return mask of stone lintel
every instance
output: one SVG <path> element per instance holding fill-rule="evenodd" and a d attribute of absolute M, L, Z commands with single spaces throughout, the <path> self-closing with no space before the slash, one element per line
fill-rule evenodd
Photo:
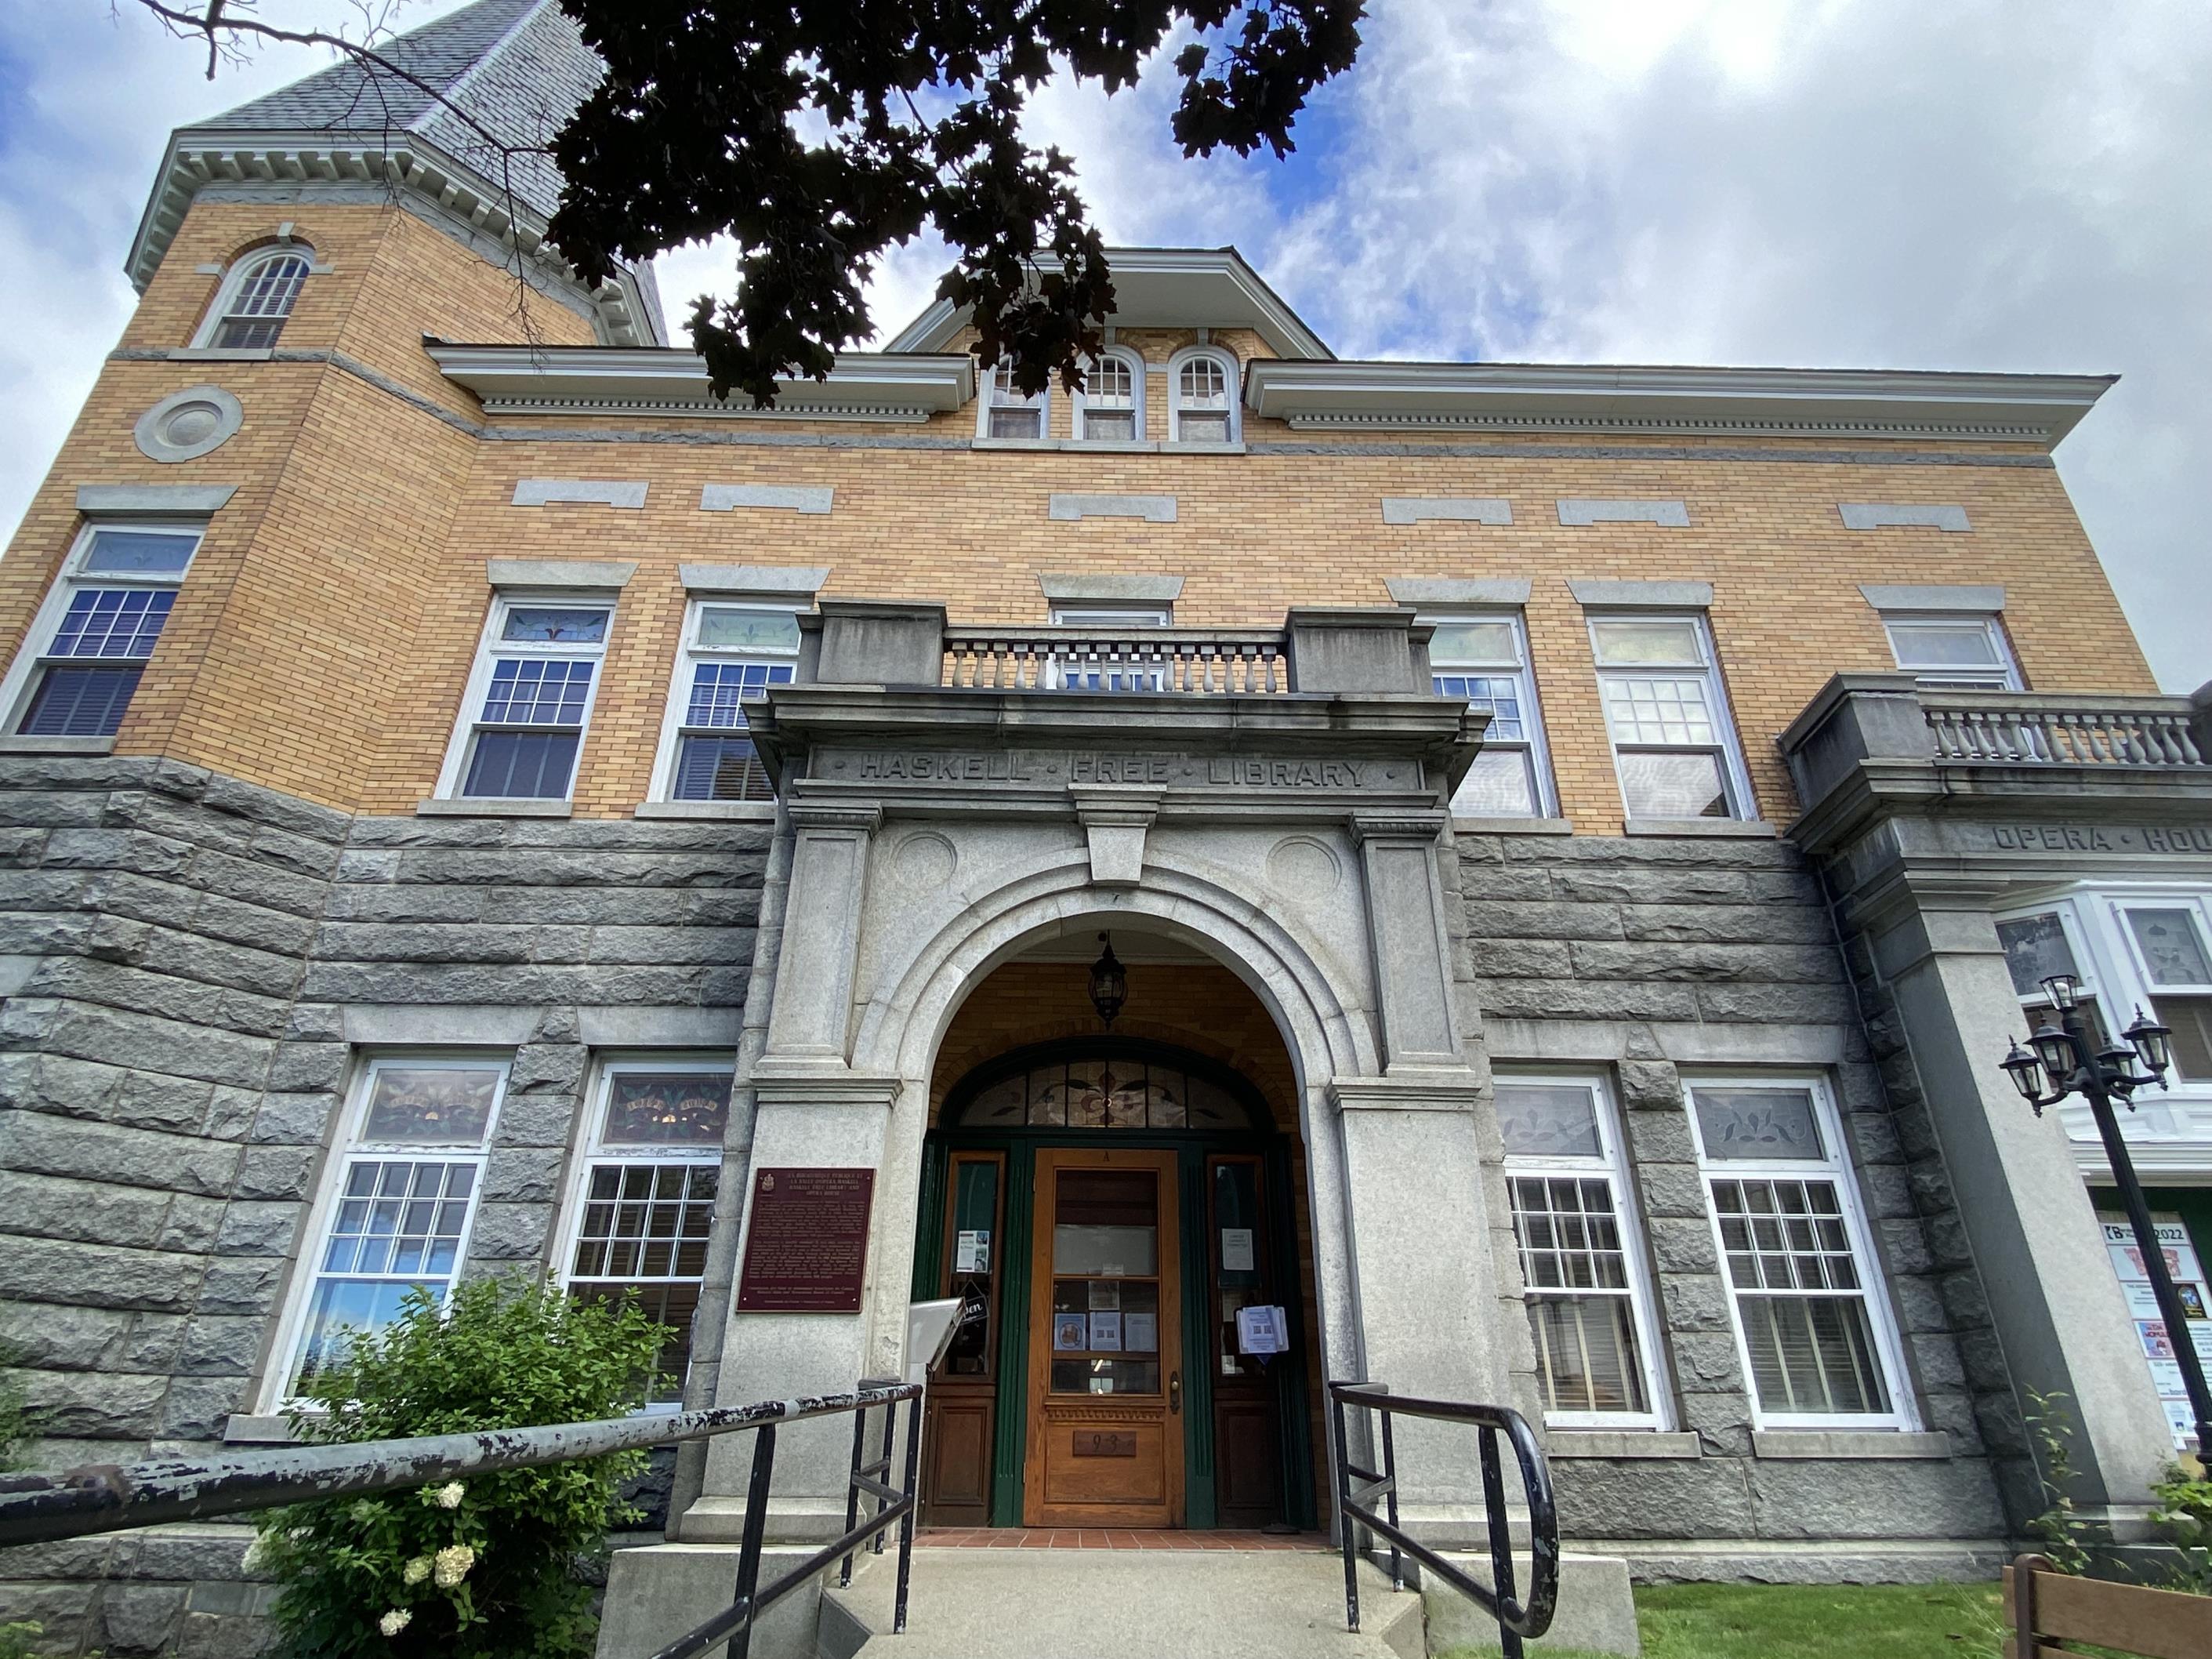
<path fill-rule="evenodd" d="M 1416 606 L 1437 605 L 1519 607 L 1528 605 L 1533 588 L 1532 578 L 1476 578 L 1396 576 L 1386 578 L 1386 587 L 1397 605 Z"/>
<path fill-rule="evenodd" d="M 635 511 L 644 507 L 648 486 L 645 481 L 524 478 L 516 483 L 510 504 L 519 507 L 539 507 L 562 503 L 596 504 Z"/>
<path fill-rule="evenodd" d="M 1566 582 L 1575 599 L 1585 608 L 1701 610 L 1711 608 L 1713 586 L 1706 580 L 1629 580 L 1569 578 Z"/>
<path fill-rule="evenodd" d="M 590 1048 L 734 1050 L 740 1038 L 742 1008 L 678 1006 L 595 1006 L 578 1008 L 579 1042 Z"/>
<path fill-rule="evenodd" d="M 1830 1066 L 1845 1062 L 1855 1054 L 1857 1027 L 1820 1024 L 1613 1021 L 1534 1019 L 1486 1016 L 1482 1032 L 1492 1063 L 1605 1064 L 1654 1056 L 1679 1066 L 1761 1066 L 1773 1067 Z"/>
<path fill-rule="evenodd" d="M 1887 1459 L 1948 1459 L 1954 1454 L 1949 1437 L 1942 1431 L 1813 1430 L 1753 1431 L 1753 1455 L 1769 1460 Z"/>
<path fill-rule="evenodd" d="M 755 597 L 811 604 L 830 574 L 829 567 L 789 567 L 759 565 L 726 565 L 686 562 L 679 565 L 679 579 L 686 590 L 694 593 L 743 597 Z"/>
<path fill-rule="evenodd" d="M 1176 498 L 1170 495 L 1097 494 L 1054 492 L 1049 495 L 1048 514 L 1050 520 L 1077 521 L 1091 518 L 1133 518 L 1153 523 L 1176 523 Z"/>
<path fill-rule="evenodd" d="M 1039 585 L 1047 599 L 1056 603 L 1113 603 L 1172 604 L 1181 596 L 1186 579 L 1176 574 L 1121 574 L 1102 573 L 1038 573 Z"/>
<path fill-rule="evenodd" d="M 76 507 L 80 513 L 104 516 L 196 517 L 211 514 L 224 507 L 236 492 L 236 485 L 89 484 L 78 486 Z"/>
<path fill-rule="evenodd" d="M 1930 528 L 1950 532 L 1966 532 L 1971 530 L 1966 510 L 1961 504 L 1838 503 L 1838 511 L 1845 527 L 1854 531 L 1868 531 L 1893 527 Z"/>
<path fill-rule="evenodd" d="M 1625 836 L 1735 838 L 1772 839 L 1778 832 L 1774 825 L 1764 820 L 1702 817 L 1677 819 L 1631 818 L 1624 822 Z"/>
<path fill-rule="evenodd" d="M 346 1042 L 359 1047 L 416 1047 L 483 1046 L 518 1048 L 532 1040 L 542 1012 L 533 1006 L 465 1005 L 404 1005 L 351 1004 L 342 1011 Z"/>
<path fill-rule="evenodd" d="M 1859 590 L 1870 606 L 1883 613 L 1940 612 L 1944 613 L 1996 613 L 2004 610 L 2007 592 L 2002 584 L 1971 585 L 1948 585 L 1860 584 Z"/>
<path fill-rule="evenodd" d="M 1605 522 L 1646 523 L 1661 527 L 1689 527 L 1690 522 L 1685 501 L 1674 499 L 1560 498 L 1556 501 L 1559 521 L 1564 526 L 1585 526 Z"/>
<path fill-rule="evenodd" d="M 1510 501 L 1503 498 L 1386 496 L 1382 498 L 1382 520 L 1387 525 L 1409 526 L 1429 520 L 1461 521 L 1497 526 L 1510 526 L 1513 522 Z"/>
<path fill-rule="evenodd" d="M 708 483 L 702 488 L 700 507 L 702 511 L 723 512 L 743 508 L 782 510 L 807 514 L 828 514 L 833 510 L 833 487 L 720 483 Z"/>
<path fill-rule="evenodd" d="M 493 558 L 486 560 L 486 574 L 489 585 L 499 589 L 568 588 L 618 592 L 628 586 L 638 568 L 635 561 Z"/>

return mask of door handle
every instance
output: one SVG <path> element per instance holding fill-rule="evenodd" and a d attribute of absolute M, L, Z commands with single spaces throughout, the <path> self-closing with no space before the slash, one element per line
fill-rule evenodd
<path fill-rule="evenodd" d="M 1180 1413 L 1182 1394 L 1182 1384 L 1179 1371 L 1171 1373 L 1169 1382 L 1169 1408 L 1172 1415 Z"/>

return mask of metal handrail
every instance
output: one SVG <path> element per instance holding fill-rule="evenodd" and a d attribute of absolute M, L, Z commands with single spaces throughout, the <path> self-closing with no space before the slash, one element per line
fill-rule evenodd
<path fill-rule="evenodd" d="M 357 1443 L 289 1446 L 203 1460 L 170 1457 L 122 1465 L 88 1465 L 55 1474 L 0 1475 L 0 1547 L 23 1545 L 344 1496 L 362 1496 L 430 1486 L 460 1475 L 540 1466 L 749 1430 L 757 1431 L 734 1599 L 729 1607 L 655 1654 L 653 1659 L 687 1659 L 727 1642 L 730 1659 L 744 1659 L 758 1615 L 842 1557 L 841 1584 L 850 1583 L 853 1556 L 864 1543 L 880 1554 L 884 1533 L 895 1523 L 900 1530 L 894 1633 L 905 1628 L 912 1547 L 923 1385 L 865 1381 L 855 1391 L 675 1413 Z M 855 1418 L 845 1534 L 763 1589 L 757 1583 L 778 1427 L 848 1413 Z M 908 1402 L 902 1487 L 890 1485 L 896 1404 Z M 885 1407 L 881 1457 L 862 1464 L 866 1411 Z M 860 1518 L 862 1495 L 874 1499 L 873 1514 Z"/>
<path fill-rule="evenodd" d="M 1446 1584 L 1474 1601 L 1498 1619 L 1504 1659 L 1522 1659 L 1523 1638 L 1541 1636 L 1551 1626 L 1557 1601 L 1559 1547 L 1556 1511 L 1547 1458 L 1527 1420 L 1510 1407 L 1391 1395 L 1384 1383 L 1330 1382 L 1327 1386 L 1332 1410 L 1348 1630 L 1360 1629 L 1355 1522 L 1389 1540 L 1393 1589 L 1403 1589 L 1402 1555 L 1408 1555 Z M 1487 1587 L 1402 1530 L 1399 1525 L 1398 1488 L 1392 1420 L 1397 1415 L 1477 1425 L 1492 1581 Z M 1500 1431 L 1510 1441 L 1519 1468 L 1530 1521 L 1531 1582 L 1526 1601 L 1516 1598 L 1509 1515 L 1505 1504 L 1498 1441 Z M 1358 1467 L 1349 1457 L 1346 1407 L 1377 1412 L 1383 1468 L 1379 1472 Z M 1386 1501 L 1387 1518 L 1365 1506 L 1378 1495 Z"/>

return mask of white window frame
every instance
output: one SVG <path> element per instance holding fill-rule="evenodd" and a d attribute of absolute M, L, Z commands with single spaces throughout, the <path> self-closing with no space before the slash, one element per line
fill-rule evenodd
<path fill-rule="evenodd" d="M 2186 910 L 2194 921 L 2199 947 L 2212 955 L 2212 893 L 2200 886 L 2110 884 L 2094 889 L 2093 908 L 2102 933 L 2110 944 L 2093 939 L 2092 946 L 2113 957 L 2112 969 L 2106 975 L 2114 992 L 2111 1001 L 2099 1003 L 2115 1042 L 2138 1007 L 2157 1018 L 2157 999 L 2212 1000 L 2212 984 L 2163 984 L 2156 981 L 2126 912 L 2141 909 Z M 2212 1077 L 2183 1077 L 2177 1067 L 2169 1070 L 2167 1090 L 2138 1097 L 2151 1111 L 2136 1114 L 2154 1127 L 2172 1120 L 2172 1103 L 2212 1097 Z"/>
<path fill-rule="evenodd" d="M 179 590 L 204 543 L 207 520 L 91 517 L 83 522 L 0 685 L 0 732 L 13 742 L 49 666 L 148 665 L 152 655 L 141 659 L 51 656 L 51 649 L 76 592 L 86 590 L 126 589 Z M 175 573 L 94 574 L 83 568 L 101 532 L 189 535 L 196 539 L 182 569 Z M 101 751 L 112 745 L 112 735 L 102 736 L 37 738 L 30 740 L 42 747 L 64 748 L 75 744 Z"/>
<path fill-rule="evenodd" d="M 333 1226 L 343 1202 L 349 1172 L 357 1160 L 433 1162 L 473 1164 L 475 1171 L 447 1291 L 463 1277 L 483 1200 L 486 1168 L 498 1133 L 512 1073 L 512 1051 L 469 1054 L 441 1048 L 434 1051 L 385 1050 L 359 1057 L 342 1110 L 284 1304 L 261 1394 L 264 1411 L 276 1412 L 297 1397 L 289 1393 Z M 377 1074 L 386 1067 L 495 1070 L 500 1074 L 482 1137 L 474 1146 L 367 1140 L 363 1133 Z"/>
<path fill-rule="evenodd" d="M 1586 1087 L 1592 1091 L 1601 1152 L 1597 1158 L 1506 1153 L 1503 1161 L 1508 1180 L 1516 1175 L 1607 1179 L 1613 1194 L 1615 1225 L 1622 1242 L 1632 1321 L 1639 1351 L 1638 1358 L 1650 1409 L 1644 1412 L 1544 1412 L 1547 1427 L 1665 1430 L 1674 1427 L 1673 1395 L 1662 1354 L 1663 1334 L 1658 1316 L 1656 1288 L 1649 1258 L 1632 1173 L 1622 1141 L 1620 1113 L 1609 1079 L 1601 1073 L 1552 1072 L 1500 1066 L 1494 1070 L 1494 1084 Z M 1509 1185 L 1509 1218 L 1514 1213 Z M 1524 1297 L 1536 1293 L 1524 1283 Z"/>
<path fill-rule="evenodd" d="M 1242 384 L 1241 373 L 1236 356 L 1224 348 L 1209 343 L 1182 348 L 1170 357 L 1166 368 L 1169 414 L 1168 441 L 1172 444 L 1190 443 L 1201 449 L 1218 450 L 1243 442 L 1241 401 Z M 1182 430 L 1183 410 L 1181 381 L 1184 367 L 1200 358 L 1216 362 L 1224 376 L 1226 399 L 1227 434 L 1225 440 L 1186 440 Z"/>
<path fill-rule="evenodd" d="M 278 319 L 277 336 L 268 346 L 228 348 L 224 349 L 266 351 L 275 349 L 304 289 L 306 277 L 317 272 L 314 252 L 307 244 L 294 240 L 250 251 L 235 260 L 220 282 L 215 296 L 191 341 L 194 349 L 215 349 L 216 337 L 225 323 L 233 319 L 233 310 L 245 289 L 262 269 L 281 259 L 295 258 L 304 266 L 290 300 Z M 239 320 L 271 320 L 268 316 Z"/>
<path fill-rule="evenodd" d="M 562 1212 L 555 1231 L 556 1253 L 552 1271 L 564 1295 L 576 1279 L 573 1270 L 587 1205 L 592 1170 L 599 1165 L 681 1164 L 723 1168 L 724 1146 L 703 1147 L 606 1146 L 603 1139 L 606 1110 L 615 1079 L 621 1075 L 734 1074 L 734 1057 L 727 1052 L 608 1055 L 601 1058 L 595 1067 L 572 1146 Z M 677 1380 L 679 1396 L 689 1378 L 690 1365 L 698 1362 L 700 1328 L 695 1320 L 691 1333 L 693 1343 L 685 1376 Z M 639 1407 L 641 1413 L 679 1411 L 681 1401 L 655 1401 Z M 636 1283 L 689 1283 L 671 1274 L 656 1279 L 635 1279 Z M 719 1188 L 714 1200 L 718 1212 L 729 1195 Z"/>
<path fill-rule="evenodd" d="M 1760 818 L 1742 751 L 1740 733 L 1729 701 L 1707 614 L 1703 610 L 1596 610 L 1586 611 L 1586 622 L 1609 746 L 1614 761 L 1617 784 L 1620 784 L 1620 758 L 1624 750 L 1632 753 L 1702 753 L 1717 755 L 1729 811 L 1726 821 L 1751 822 Z M 1609 681 L 1685 678 L 1693 674 L 1701 675 L 1716 732 L 1716 743 L 1674 744 L 1632 742 L 1625 745 L 1617 738 L 1607 696 Z M 1699 664 L 1678 666 L 1607 666 L 1601 659 L 1596 630 L 1599 624 L 1615 622 L 1688 622 L 1692 627 L 1700 657 Z M 1625 785 L 1620 787 L 1625 817 L 1637 822 L 1637 816 L 1630 809 Z"/>
<path fill-rule="evenodd" d="M 1050 626 L 1097 629 L 1106 633 L 1172 626 L 1172 608 L 1170 605 L 1053 604 L 1049 612 Z M 1115 674 L 1128 681 L 1150 680 L 1150 684 L 1129 684 L 1114 690 L 1139 693 L 1164 692 L 1167 688 L 1167 671 L 1164 663 L 1158 669 L 1103 665 L 1097 671 L 1086 671 L 1054 653 L 1046 662 L 1040 689 L 1089 690 L 1093 688 L 1071 685 L 1069 677 L 1091 672 Z"/>
<path fill-rule="evenodd" d="M 1913 1387 L 1883 1265 L 1877 1253 L 1830 1079 L 1819 1072 L 1704 1073 L 1685 1073 L 1682 1083 L 1701 1182 L 1701 1194 L 1717 1259 L 1722 1285 L 1754 1429 L 1795 1430 L 1855 1429 L 1909 1431 L 1921 1427 Z M 1740 1291 L 1733 1279 L 1713 1190 L 1714 1182 L 1729 1179 L 1824 1180 L 1833 1184 L 1867 1315 L 1874 1352 L 1893 1408 L 1883 1413 L 1796 1413 L 1770 1409 L 1759 1399 L 1740 1304 Z M 1820 1159 L 1717 1159 L 1707 1154 L 1694 1091 L 1706 1088 L 1809 1089 L 1814 1117 L 1829 1156 Z"/>
<path fill-rule="evenodd" d="M 435 792 L 441 800 L 573 802 L 593 711 L 604 682 L 606 651 L 611 639 L 618 607 L 614 595 L 597 590 L 567 589 L 546 592 L 518 590 L 496 593 L 488 612 Z M 486 727 L 480 714 L 499 661 L 575 658 L 589 656 L 594 665 L 576 732 L 577 748 L 564 793 L 559 797 L 468 796 L 461 793 L 481 732 Z M 513 611 L 534 609 L 604 610 L 609 613 L 605 635 L 598 644 L 583 645 L 506 641 L 501 637 L 507 617 Z M 544 732 L 568 728 L 538 726 L 529 729 Z"/>
<path fill-rule="evenodd" d="M 1423 612 L 1420 621 L 1441 626 L 1465 623 L 1508 623 L 1518 662 L 1508 674 L 1489 665 L 1456 666 L 1431 660 L 1432 679 L 1454 675 L 1462 678 L 1514 678 L 1522 711 L 1523 738 L 1517 739 L 1484 739 L 1484 747 L 1525 753 L 1533 776 L 1534 819 L 1558 816 L 1557 797 L 1523 615 L 1518 608 Z M 1451 809 L 1458 816 L 1490 816 L 1460 813 L 1455 799 Z"/>
<path fill-rule="evenodd" d="M 982 371 L 979 390 L 976 438 L 980 441 L 1002 445 L 1043 446 L 1051 441 L 1051 410 L 1053 389 L 1050 382 L 1032 399 L 1024 399 L 1006 385 L 1006 366 L 1000 363 Z M 994 408 L 1034 408 L 1037 417 L 1037 430 L 1034 435 L 1019 437 L 994 436 L 991 428 Z"/>
<path fill-rule="evenodd" d="M 1888 612 L 1881 614 L 1887 636 L 1898 671 L 1913 675 L 1919 684 L 1935 689 L 1975 690 L 2018 691 L 2025 688 L 1999 616 L 1994 612 L 1911 613 Z M 1900 632 L 1908 636 L 1916 629 L 1929 627 L 1978 627 L 1981 628 L 1991 643 L 1996 661 L 1989 669 L 1955 668 L 1913 668 L 1905 664 L 1899 645 Z"/>
<path fill-rule="evenodd" d="M 1144 441 L 1146 437 L 1147 368 L 1140 354 L 1128 348 L 1117 346 L 1102 349 L 1096 360 L 1115 359 L 1127 369 L 1131 382 L 1133 428 L 1128 438 L 1094 438 L 1087 430 L 1090 404 L 1088 389 L 1073 395 L 1073 436 L 1076 442 L 1121 444 Z"/>
<path fill-rule="evenodd" d="M 796 680 L 799 650 L 737 649 L 701 647 L 697 637 L 708 609 L 744 611 L 797 618 L 799 607 L 719 598 L 710 593 L 694 593 L 689 599 L 667 700 L 648 799 L 658 803 L 676 803 L 673 793 L 682 740 L 690 735 L 738 735 L 734 728 L 692 728 L 685 723 L 696 667 L 706 662 L 789 665 Z M 772 817 L 777 803 L 773 799 L 758 802 L 681 802 L 682 805 L 726 807 L 732 815 Z"/>

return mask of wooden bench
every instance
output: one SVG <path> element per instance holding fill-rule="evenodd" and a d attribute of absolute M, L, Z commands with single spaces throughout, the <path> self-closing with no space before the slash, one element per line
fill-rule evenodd
<path fill-rule="evenodd" d="M 2033 1553 L 2020 1555 L 2002 1573 L 2008 1638 L 2005 1659 L 2064 1659 L 2082 1644 L 2154 1659 L 2212 1659 L 2212 1597 L 2071 1576 L 2057 1571 L 2046 1558 Z"/>

